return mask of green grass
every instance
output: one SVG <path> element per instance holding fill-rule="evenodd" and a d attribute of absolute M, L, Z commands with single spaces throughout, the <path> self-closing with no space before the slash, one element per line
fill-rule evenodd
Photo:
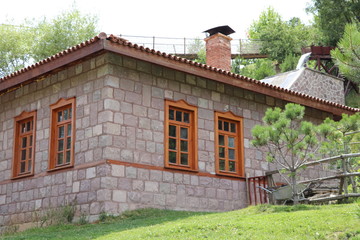
<path fill-rule="evenodd" d="M 3 237 L 3 239 L 24 239 L 28 240 L 55 239 L 96 239 L 100 240 L 123 239 L 129 240 L 134 239 L 250 239 L 355 239 L 360 240 L 360 209 L 359 204 L 353 203 L 352 204 L 313 206 L 304 205 L 292 206 L 276 206 L 262 205 L 225 213 L 203 213 L 163 210 L 151 209 L 145 209 L 128 212 L 117 218 L 109 218 L 105 223 L 89 224 L 79 226 L 75 225 L 64 225 L 33 229 L 20 233 Z"/>

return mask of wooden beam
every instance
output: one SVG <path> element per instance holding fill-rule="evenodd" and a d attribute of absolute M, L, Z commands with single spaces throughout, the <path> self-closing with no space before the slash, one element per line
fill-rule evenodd
<path fill-rule="evenodd" d="M 311 203 L 316 202 L 320 202 L 329 201 L 338 200 L 351 197 L 360 197 L 360 193 L 350 193 L 348 194 L 340 195 L 329 197 L 320 198 L 316 199 L 309 199 L 308 201 Z"/>
<path fill-rule="evenodd" d="M 352 173 L 348 173 L 336 175 L 325 177 L 313 179 L 301 181 L 297 183 L 301 184 L 304 183 L 317 182 L 321 181 L 334 179 L 341 178 L 349 177 L 354 176 L 360 176 L 360 172 L 356 172 Z"/>

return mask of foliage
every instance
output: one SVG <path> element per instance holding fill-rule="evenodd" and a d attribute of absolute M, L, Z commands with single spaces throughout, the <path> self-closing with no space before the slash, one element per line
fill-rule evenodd
<path fill-rule="evenodd" d="M 294 204 L 296 204 L 300 194 L 297 190 L 296 185 L 296 178 L 299 170 L 309 161 L 314 158 L 314 154 L 318 141 L 316 134 L 316 128 L 311 122 L 303 121 L 305 111 L 305 107 L 292 103 L 286 105 L 284 111 L 277 107 L 273 109 L 269 108 L 265 113 L 263 120 L 264 125 L 256 125 L 252 130 L 253 139 L 252 144 L 256 147 L 265 147 L 267 150 L 267 161 L 274 162 L 290 173 L 288 183 L 292 186 Z"/>
<path fill-rule="evenodd" d="M 206 64 L 206 51 L 204 43 L 200 38 L 195 38 L 192 43 L 190 43 L 187 47 L 187 53 L 192 54 L 197 54 L 197 58 L 193 61 L 201 63 Z"/>
<path fill-rule="evenodd" d="M 281 72 L 285 72 L 293 70 L 295 70 L 299 60 L 299 56 L 294 54 L 291 54 L 286 56 L 282 64 L 280 64 L 280 66 Z"/>
<path fill-rule="evenodd" d="M 321 44 L 324 45 L 336 46 L 337 43 L 342 36 L 344 30 L 347 23 L 360 23 L 360 1 L 328 0 L 312 0 L 312 4 L 307 8 L 307 11 L 315 15 L 315 25 L 320 33 L 318 37 L 321 37 Z"/>
<path fill-rule="evenodd" d="M 356 108 L 360 108 L 360 94 L 358 94 L 353 88 L 345 97 L 345 102 L 346 106 L 348 106 Z"/>
<path fill-rule="evenodd" d="M 47 209 L 43 211 L 35 212 L 34 214 L 33 221 L 38 223 L 40 227 L 52 225 L 58 225 L 63 224 L 70 223 L 73 221 L 75 214 L 76 209 L 75 202 L 73 203 L 69 203 L 59 207 L 55 208 Z"/>
<path fill-rule="evenodd" d="M 335 60 L 342 74 L 346 76 L 349 79 L 357 83 L 360 83 L 360 78 L 359 80 L 360 72 L 360 33 L 356 24 L 347 24 L 345 27 L 345 31 L 343 36 L 340 40 L 338 44 L 338 48 L 331 51 L 332 56 Z"/>
<path fill-rule="evenodd" d="M 287 55 L 299 55 L 301 52 L 301 47 L 312 45 L 314 39 L 317 35 L 315 31 L 316 29 L 311 26 L 307 26 L 302 23 L 299 18 L 293 18 L 288 21 L 283 21 L 280 16 L 273 8 L 269 7 L 268 9 L 260 14 L 259 19 L 253 22 L 249 30 L 249 34 L 252 39 L 258 39 L 263 41 L 261 50 L 263 54 L 267 54 L 271 60 L 276 60 L 280 64 L 284 62 Z"/>
<path fill-rule="evenodd" d="M 96 26 L 98 21 L 97 16 L 87 15 L 82 15 L 78 9 L 74 8 L 69 11 L 65 12 L 50 20 L 44 19 L 37 21 L 24 20 L 24 23 L 19 26 L 7 25 L 0 25 L 0 32 L 3 36 L 0 40 L 0 77 L 5 76 L 30 64 L 43 59 L 93 37 L 97 34 Z"/>
<path fill-rule="evenodd" d="M 240 210 L 220 213 L 204 213 L 148 209 L 136 210 L 136 214 L 127 213 L 127 217 L 120 217 L 115 221 L 96 224 L 55 226 L 38 229 L 33 229 L 13 235 L 4 237 L 4 239 L 25 239 L 29 240 L 54 239 L 138 239 L 260 239 L 304 239 L 304 235 L 308 239 L 341 239 L 346 236 L 360 236 L 360 222 L 354 213 L 357 209 L 357 204 L 313 206 L 300 205 L 296 206 L 279 206 L 263 205 Z"/>
<path fill-rule="evenodd" d="M 232 72 L 258 80 L 261 80 L 269 76 L 275 75 L 276 73 L 273 62 L 271 60 L 267 59 L 252 59 L 248 60 L 239 58 L 236 58 L 232 63 Z"/>

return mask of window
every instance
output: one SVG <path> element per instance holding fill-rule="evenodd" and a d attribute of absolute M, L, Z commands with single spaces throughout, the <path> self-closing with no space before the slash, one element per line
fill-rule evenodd
<path fill-rule="evenodd" d="M 15 118 L 14 147 L 13 170 L 13 178 L 28 176 L 33 174 L 35 154 L 35 135 L 36 129 L 35 125 L 36 121 L 36 110 L 31 112 L 24 112 Z"/>
<path fill-rule="evenodd" d="M 216 140 L 215 138 L 216 150 L 216 168 L 217 174 L 237 176 L 244 176 L 244 166 L 243 135 L 243 130 L 242 118 L 234 115 L 230 112 L 225 113 L 215 112 L 215 132 Z"/>
<path fill-rule="evenodd" d="M 66 167 L 73 166 L 74 158 L 74 145 L 75 115 L 75 98 L 71 98 L 66 100 L 61 98 L 57 103 L 50 105 L 51 111 L 51 118 L 50 141 L 49 168 L 49 170 L 57 169 Z"/>
<path fill-rule="evenodd" d="M 168 100 L 166 100 L 165 105 L 165 167 L 189 170 L 197 170 L 197 108 L 188 104 L 182 100 L 176 102 Z"/>

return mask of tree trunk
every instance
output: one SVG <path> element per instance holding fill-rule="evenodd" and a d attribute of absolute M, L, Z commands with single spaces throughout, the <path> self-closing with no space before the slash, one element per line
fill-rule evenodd
<path fill-rule="evenodd" d="M 297 186 L 296 175 L 296 171 L 292 171 L 294 172 L 291 172 L 291 180 L 293 196 L 293 201 L 294 205 L 300 204 L 299 203 L 299 195 L 297 191 Z"/>

